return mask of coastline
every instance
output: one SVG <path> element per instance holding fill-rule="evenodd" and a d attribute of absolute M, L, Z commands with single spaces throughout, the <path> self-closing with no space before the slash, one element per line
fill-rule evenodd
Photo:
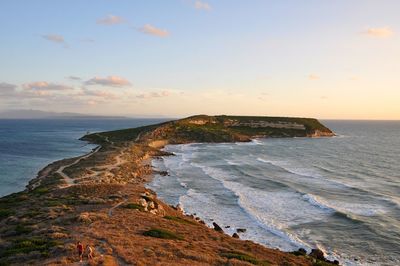
<path fill-rule="evenodd" d="M 115 142 L 103 137 L 101 141 L 89 141 L 99 146 L 92 152 L 83 156 L 56 161 L 43 168 L 27 189 L 1 198 L 0 202 L 1 248 L 0 257 L 4 264 L 19 265 L 33 264 L 50 265 L 54 264 L 69 265 L 76 262 L 75 245 L 77 240 L 95 247 L 95 258 L 92 265 L 152 265 L 156 264 L 171 265 L 311 265 L 331 265 L 319 254 L 306 255 L 302 251 L 291 253 L 271 249 L 250 241 L 241 240 L 222 233 L 217 226 L 213 229 L 208 227 L 196 217 L 184 215 L 182 211 L 159 200 L 153 191 L 147 190 L 145 186 L 154 176 L 154 171 L 149 163 L 152 158 L 171 154 L 160 151 L 169 141 L 149 141 L 148 136 L 143 137 L 139 134 L 133 141 Z M 63 174 L 74 181 L 69 182 Z"/>

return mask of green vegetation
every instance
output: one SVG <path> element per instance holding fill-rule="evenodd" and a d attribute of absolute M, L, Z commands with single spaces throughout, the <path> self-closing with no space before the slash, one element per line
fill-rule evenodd
<path fill-rule="evenodd" d="M 15 212 L 11 210 L 7 209 L 0 209 L 0 220 L 1 220 L 10 216 L 14 214 L 15 214 Z"/>
<path fill-rule="evenodd" d="M 153 228 L 153 229 L 146 231 L 142 234 L 145 236 L 148 236 L 157 238 L 175 240 L 183 240 L 183 237 L 179 235 L 164 229 L 157 229 Z"/>
<path fill-rule="evenodd" d="M 316 119 L 306 118 L 272 117 L 242 116 L 212 116 L 200 115 L 182 119 L 149 126 L 106 132 L 91 134 L 83 137 L 82 139 L 91 141 L 99 144 L 103 144 L 107 142 L 112 142 L 135 141 L 140 136 L 146 135 L 146 140 L 167 140 L 172 144 L 194 142 L 224 142 L 249 141 L 254 137 L 258 136 L 269 137 L 304 137 L 314 134 L 317 130 L 329 134 L 333 133 Z"/>
<path fill-rule="evenodd" d="M 190 221 L 180 217 L 174 216 L 164 216 L 164 220 L 165 219 L 173 221 L 184 224 L 198 225 L 196 224 L 199 224 L 193 221 Z"/>
<path fill-rule="evenodd" d="M 221 256 L 230 259 L 235 259 L 251 263 L 251 264 L 258 265 L 266 266 L 270 264 L 269 263 L 265 261 L 261 261 L 248 254 L 236 251 L 231 251 L 229 252 L 220 254 Z"/>
<path fill-rule="evenodd" d="M 136 210 L 144 211 L 144 207 L 138 204 L 134 203 L 129 203 L 125 205 L 124 204 L 123 208 L 130 209 L 138 209 Z"/>
<path fill-rule="evenodd" d="M 31 228 L 20 224 L 15 227 L 15 229 L 16 235 L 20 235 L 32 233 L 31 232 L 34 230 Z"/>
<path fill-rule="evenodd" d="M 33 194 L 39 196 L 46 194 L 50 192 L 49 188 L 48 188 L 41 186 L 39 187 L 38 187 L 32 191 Z"/>
<path fill-rule="evenodd" d="M 24 253 L 25 254 L 35 251 L 39 252 L 42 256 L 48 256 L 50 249 L 58 244 L 56 241 L 54 241 L 42 238 L 36 237 L 32 237 L 34 238 L 25 238 L 14 240 L 11 245 L 3 249 L 0 253 L 0 258 L 12 256 L 18 254 Z"/>

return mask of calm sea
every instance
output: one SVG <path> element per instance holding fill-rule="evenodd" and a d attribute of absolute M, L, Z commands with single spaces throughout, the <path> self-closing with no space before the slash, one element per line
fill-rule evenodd
<path fill-rule="evenodd" d="M 239 234 L 242 239 L 249 239 L 270 247 L 279 248 L 283 250 L 295 250 L 301 247 L 308 249 L 319 247 L 332 259 L 339 259 L 344 265 L 400 265 L 400 122 L 324 121 L 326 125 L 337 133 L 338 137 L 328 138 L 261 139 L 248 143 L 224 144 L 197 144 L 169 146 L 165 149 L 178 155 L 152 161 L 155 167 L 169 172 L 170 176 L 155 178 L 149 187 L 157 192 L 160 197 L 172 205 L 180 204 L 187 213 L 195 214 L 203 219 L 210 226 L 214 220 L 230 235 L 238 228 L 246 228 L 247 232 Z"/>
<path fill-rule="evenodd" d="M 23 190 L 30 180 L 36 176 L 37 172 L 48 164 L 56 160 L 82 155 L 90 151 L 94 146 L 78 140 L 88 132 L 95 132 L 134 127 L 157 123 L 166 119 L 129 119 L 103 120 L 97 119 L 93 120 L 83 119 L 67 120 L 69 119 L 57 120 L 0 120 L 0 196 Z"/>

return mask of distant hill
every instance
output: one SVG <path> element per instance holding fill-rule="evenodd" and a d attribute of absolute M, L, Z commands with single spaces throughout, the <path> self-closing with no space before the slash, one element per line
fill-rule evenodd
<path fill-rule="evenodd" d="M 26 110 L 20 109 L 22 110 L 11 110 L 0 112 L 0 119 L 121 119 L 126 118 L 121 116 L 102 116 L 82 114 L 78 113 L 62 112 L 52 112 L 37 110 Z"/>
<path fill-rule="evenodd" d="M 274 117 L 258 116 L 227 116 L 225 115 L 217 116 L 198 115 L 182 119 L 142 127 L 90 134 L 83 137 L 82 140 L 87 140 L 99 144 L 111 142 L 118 142 L 133 141 L 147 143 L 155 141 L 162 141 L 166 143 L 173 144 L 200 142 L 224 142 L 249 141 L 254 138 L 291 137 L 330 137 L 335 135 L 331 130 L 320 123 L 317 119 L 308 118 Z"/>

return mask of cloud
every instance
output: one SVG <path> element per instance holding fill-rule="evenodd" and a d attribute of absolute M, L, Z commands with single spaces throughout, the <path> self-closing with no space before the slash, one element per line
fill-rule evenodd
<path fill-rule="evenodd" d="M 104 86 L 119 87 L 130 86 L 131 84 L 129 81 L 121 77 L 115 76 L 110 76 L 106 77 L 95 77 L 85 82 L 86 85 L 99 85 Z"/>
<path fill-rule="evenodd" d="M 119 16 L 111 15 L 109 15 L 105 17 L 97 20 L 97 24 L 102 25 L 113 25 L 125 23 L 125 19 Z"/>
<path fill-rule="evenodd" d="M 83 80 L 79 77 L 75 76 L 70 76 L 66 77 L 67 79 L 75 81 L 78 81 Z"/>
<path fill-rule="evenodd" d="M 62 44 L 64 43 L 65 45 L 65 41 L 63 36 L 55 34 L 48 34 L 46 35 L 42 35 L 42 39 L 43 38 L 49 41 L 56 43 Z"/>
<path fill-rule="evenodd" d="M 171 34 L 166 30 L 160 29 L 153 26 L 149 24 L 147 24 L 140 28 L 139 27 L 139 31 L 143 33 L 160 37 L 167 37 Z"/>
<path fill-rule="evenodd" d="M 172 93 L 170 91 L 165 90 L 158 92 L 154 92 L 144 93 L 137 95 L 136 98 L 145 99 L 154 98 L 158 98 L 167 97 L 171 95 Z"/>
<path fill-rule="evenodd" d="M 211 6 L 208 3 L 200 1 L 201 0 L 197 0 L 196 2 L 195 0 L 195 8 L 199 10 L 211 10 Z"/>
<path fill-rule="evenodd" d="M 1 82 L 0 85 L 0 95 L 3 96 L 11 96 L 15 94 L 17 86 L 16 85 L 3 82 Z"/>
<path fill-rule="evenodd" d="M 319 76 L 314 74 L 310 74 L 308 77 L 309 80 L 318 80 L 321 78 Z"/>
<path fill-rule="evenodd" d="M 73 88 L 74 87 L 59 84 L 51 83 L 49 83 L 45 81 L 37 81 L 39 82 L 34 82 L 22 85 L 25 89 L 41 91 L 55 91 L 72 90 Z"/>
<path fill-rule="evenodd" d="M 378 38 L 388 38 L 394 35 L 394 31 L 389 27 L 384 27 L 380 28 L 369 28 L 365 31 L 363 33 L 371 37 Z"/>
<path fill-rule="evenodd" d="M 90 96 L 107 99 L 115 99 L 118 97 L 115 94 L 107 91 L 101 90 L 92 90 L 84 89 L 82 92 L 82 96 Z"/>

